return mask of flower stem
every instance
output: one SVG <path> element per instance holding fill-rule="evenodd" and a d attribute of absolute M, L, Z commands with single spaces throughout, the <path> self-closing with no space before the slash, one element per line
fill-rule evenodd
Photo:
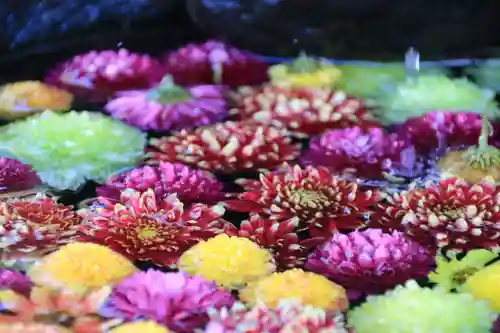
<path fill-rule="evenodd" d="M 175 85 L 172 75 L 166 75 L 157 87 L 151 90 L 148 94 L 149 99 L 156 101 L 162 104 L 173 104 L 183 102 L 189 100 L 191 97 L 190 93 L 185 89 L 179 86 Z"/>
<path fill-rule="evenodd" d="M 319 61 L 313 58 L 308 56 L 303 50 L 296 59 L 287 65 L 289 72 L 296 73 L 311 73 L 316 71 L 320 69 L 321 65 Z"/>
<path fill-rule="evenodd" d="M 493 134 L 493 130 L 491 125 L 486 116 L 482 115 L 481 117 L 482 121 L 481 133 L 478 140 L 478 146 L 469 148 L 466 153 L 467 163 L 470 167 L 486 170 L 492 167 L 500 166 L 500 150 L 488 144 L 488 138 Z"/>

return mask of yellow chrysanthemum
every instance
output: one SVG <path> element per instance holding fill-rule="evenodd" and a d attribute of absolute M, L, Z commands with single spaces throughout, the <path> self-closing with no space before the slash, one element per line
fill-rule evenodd
<path fill-rule="evenodd" d="M 497 257 L 495 254 L 487 250 L 481 249 L 479 250 L 471 250 L 466 256 L 460 260 L 456 259 L 456 257 L 451 257 L 449 260 L 440 254 L 436 259 L 437 266 L 435 272 L 430 273 L 428 277 L 433 282 L 439 285 L 443 290 L 450 291 L 453 289 L 461 289 L 463 285 L 470 276 L 481 269 L 490 261 Z"/>
<path fill-rule="evenodd" d="M 234 289 L 242 287 L 248 283 L 270 274 L 275 270 L 275 266 L 272 260 L 272 254 L 268 251 L 259 247 L 257 244 L 246 238 L 240 237 L 231 237 L 225 234 L 221 234 L 206 241 L 202 241 L 184 253 L 180 258 L 178 264 L 179 269 L 184 271 L 192 275 L 199 275 L 208 280 L 214 281 L 221 286 L 230 289 Z"/>
<path fill-rule="evenodd" d="M 99 289 L 107 285 L 115 284 L 119 282 L 137 271 L 133 263 L 121 255 L 104 246 L 90 243 L 72 243 L 62 247 L 57 251 L 50 254 L 42 258 L 40 262 L 30 268 L 28 274 L 34 283 L 41 286 L 45 286 L 56 289 L 64 289 L 71 290 L 75 292 L 86 292 Z"/>
<path fill-rule="evenodd" d="M 500 312 L 500 261 L 488 266 L 477 272 L 467 279 L 464 290 L 472 294 L 477 299 L 483 300 L 487 301 L 496 312 Z"/>
<path fill-rule="evenodd" d="M 346 309 L 348 305 L 347 295 L 344 288 L 332 282 L 321 275 L 299 269 L 294 269 L 279 273 L 275 273 L 250 284 L 240 292 L 240 299 L 252 305 L 262 302 L 268 307 L 273 308 L 277 306 L 279 302 L 285 299 L 295 299 L 306 305 L 310 305 L 315 307 L 333 311 Z"/>
<path fill-rule="evenodd" d="M 109 333 L 139 333 L 137 332 L 144 333 L 166 333 L 171 332 L 165 327 L 160 325 L 153 321 L 143 321 L 141 322 L 136 322 L 124 324 L 110 330 Z"/>

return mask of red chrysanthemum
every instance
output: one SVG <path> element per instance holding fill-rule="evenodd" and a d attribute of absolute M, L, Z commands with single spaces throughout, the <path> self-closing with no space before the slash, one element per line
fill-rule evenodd
<path fill-rule="evenodd" d="M 203 127 L 192 130 L 184 130 L 170 137 L 154 138 L 149 141 L 152 148 L 147 156 L 153 161 L 179 162 L 210 171 L 233 172 L 260 169 L 272 169 L 278 166 L 283 162 L 293 160 L 300 154 L 300 146 L 291 143 L 287 130 L 241 122 L 227 122 L 207 127 Z"/>
<path fill-rule="evenodd" d="M 177 50 L 166 55 L 163 62 L 167 72 L 173 75 L 176 82 L 182 85 L 210 84 L 215 83 L 235 87 L 246 85 L 256 85 L 268 81 L 267 69 L 268 71 L 268 64 L 251 53 L 242 51 L 238 49 L 217 41 L 208 41 L 202 44 L 189 44 Z"/>
<path fill-rule="evenodd" d="M 178 259 L 182 253 L 201 240 L 207 239 L 224 232 L 228 222 L 221 219 L 225 209 L 221 206 L 209 206 L 202 204 L 195 204 L 186 209 L 183 203 L 177 198 L 176 194 L 172 194 L 161 200 L 157 200 L 154 193 L 151 189 L 143 193 L 128 189 L 121 192 L 120 203 L 114 203 L 105 198 L 99 198 L 99 202 L 92 208 L 81 211 L 87 224 L 83 229 L 85 235 L 81 240 L 102 244 L 126 256 L 132 260 L 149 261 L 163 267 L 175 267 Z"/>
<path fill-rule="evenodd" d="M 231 112 L 238 115 L 239 119 L 245 120 L 250 119 L 259 123 L 287 128 L 297 135 L 308 135 L 321 133 L 328 129 L 336 129 L 357 126 L 364 128 L 379 127 L 377 123 L 370 119 L 367 109 L 362 100 L 347 95 L 343 92 L 327 90 L 304 88 L 286 88 L 269 85 L 261 88 L 242 88 L 236 96 L 236 108 Z"/>
<path fill-rule="evenodd" d="M 101 102 L 106 100 L 118 91 L 150 88 L 154 84 L 160 81 L 164 73 L 163 66 L 157 61 L 147 55 L 129 52 L 128 50 L 121 49 L 117 51 L 112 50 L 98 51 L 93 51 L 83 54 L 78 55 L 71 59 L 59 65 L 49 73 L 45 80 L 48 83 L 65 89 L 70 91 L 76 95 L 91 102 Z"/>
<path fill-rule="evenodd" d="M 40 185 L 41 181 L 30 165 L 24 164 L 14 159 L 4 157 L 0 157 L 0 194 L 14 192 L 30 190 Z"/>
<path fill-rule="evenodd" d="M 494 249 L 499 248 L 500 234 L 500 188 L 491 183 L 485 182 L 471 185 L 464 181 L 454 178 L 450 178 L 424 188 L 414 189 L 403 193 L 391 195 L 384 202 L 379 204 L 370 218 L 370 226 L 390 230 L 400 230 L 413 239 L 434 249 L 442 248 L 459 252 L 477 248 Z"/>

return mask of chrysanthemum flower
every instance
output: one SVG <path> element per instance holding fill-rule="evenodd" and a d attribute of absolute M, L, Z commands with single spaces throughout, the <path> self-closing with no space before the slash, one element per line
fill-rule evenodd
<path fill-rule="evenodd" d="M 87 224 L 83 231 L 86 235 L 82 239 L 104 245 L 126 256 L 131 260 L 144 261 L 150 261 L 160 266 L 169 267 L 175 267 L 178 259 L 182 253 L 201 240 L 209 238 L 223 232 L 227 222 L 221 218 L 225 211 L 221 205 L 209 206 L 202 204 L 195 204 L 187 207 L 178 199 L 176 194 L 171 194 L 159 201 L 151 189 L 143 193 L 129 189 L 122 192 L 119 203 L 115 203 L 105 198 L 99 198 L 96 208 L 85 209 L 81 212 Z"/>
<path fill-rule="evenodd" d="M 233 332 L 244 333 L 296 333 L 300 332 L 305 333 L 347 333 L 344 324 L 343 315 L 338 312 L 327 311 L 308 305 L 303 305 L 295 300 L 284 300 L 279 302 L 275 308 L 268 308 L 263 304 L 259 304 L 247 310 L 243 303 L 236 303 L 233 307 L 210 311 L 211 320 L 205 329 L 205 333 L 229 333 Z"/>
<path fill-rule="evenodd" d="M 500 93 L 500 62 L 497 60 L 486 60 L 476 64 L 475 66 L 471 66 L 465 69 L 468 75 L 472 76 L 473 80 L 481 87 L 493 90 Z"/>
<path fill-rule="evenodd" d="M 164 71 L 163 66 L 157 61 L 147 55 L 129 52 L 128 50 L 122 49 L 118 50 L 91 51 L 87 53 L 78 55 L 57 66 L 49 72 L 48 76 L 45 78 L 45 82 L 61 87 L 72 92 L 76 95 L 87 101 L 96 102 L 104 101 L 118 91 L 138 89 L 147 89 L 152 85 L 160 81 Z"/>
<path fill-rule="evenodd" d="M 347 296 L 344 289 L 321 275 L 299 269 L 292 269 L 281 273 L 274 273 L 257 281 L 251 283 L 246 287 L 240 291 L 240 299 L 252 305 L 262 303 L 271 308 L 277 307 L 281 300 L 291 299 L 295 299 L 299 301 L 303 304 L 331 311 L 342 311 L 348 308 Z"/>
<path fill-rule="evenodd" d="M 14 159 L 4 157 L 0 157 L 0 194 L 5 193 L 23 191 L 30 191 L 40 185 L 40 180 L 30 165 L 24 164 Z"/>
<path fill-rule="evenodd" d="M 149 90 L 121 92 L 113 99 L 108 102 L 105 109 L 111 116 L 139 129 L 147 131 L 165 131 L 182 129 L 211 124 L 219 121 L 227 116 L 228 111 L 222 87 L 211 85 L 203 85 L 183 88 L 174 84 L 171 76 L 166 76 L 158 86 Z"/>
<path fill-rule="evenodd" d="M 31 323 L 16 322 L 16 323 L 0 324 L 0 333 L 76 333 L 64 327 L 59 325 L 55 325 L 39 323 Z"/>
<path fill-rule="evenodd" d="M 243 287 L 248 283 L 257 280 L 270 274 L 275 270 L 272 255 L 268 250 L 262 248 L 257 244 L 246 238 L 242 237 L 235 237 L 222 234 L 208 240 L 200 242 L 185 252 L 180 258 L 178 263 L 179 269 L 193 275 L 199 275 L 208 280 L 214 281 L 218 284 L 228 289 L 234 289 Z"/>
<path fill-rule="evenodd" d="M 328 129 L 336 129 L 357 126 L 364 128 L 370 128 L 378 125 L 369 117 L 367 109 L 362 100 L 347 95 L 341 91 L 332 91 L 328 89 L 286 88 L 270 85 L 259 88 L 253 88 L 249 87 L 241 88 L 235 97 L 237 107 L 230 112 L 243 120 L 251 120 L 261 124 L 287 128 L 296 135 L 304 136 L 321 133 Z"/>
<path fill-rule="evenodd" d="M 464 286 L 464 290 L 473 295 L 477 299 L 487 301 L 490 305 L 497 313 L 500 312 L 500 262 L 496 262 L 478 271 L 468 278 Z"/>
<path fill-rule="evenodd" d="M 212 83 L 227 85 L 233 88 L 245 85 L 257 85 L 267 81 L 268 77 L 267 73 L 268 67 L 267 63 L 259 58 L 255 55 L 238 49 L 217 41 L 211 40 L 201 44 L 188 44 L 177 50 L 169 53 L 165 57 L 163 63 L 167 72 L 173 76 L 176 82 L 182 85 L 213 84 Z"/>
<path fill-rule="evenodd" d="M 139 332 L 144 333 L 169 333 L 170 331 L 165 327 L 160 325 L 153 321 L 137 321 L 139 322 L 128 323 L 121 325 L 110 330 L 109 333 L 135 333 Z"/>
<path fill-rule="evenodd" d="M 368 297 L 367 301 L 360 306 L 350 311 L 348 318 L 349 323 L 356 333 L 381 333 L 394 332 L 403 333 L 426 332 L 460 333 L 464 332 L 489 333 L 496 316 L 486 302 L 474 300 L 472 296 L 467 294 L 448 293 L 439 288 L 435 289 L 422 288 L 414 281 L 408 281 L 405 286 L 399 286 L 383 295 Z"/>
<path fill-rule="evenodd" d="M 352 298 L 366 294 L 380 293 L 388 290 L 411 279 L 425 278 L 432 268 L 434 260 L 426 248 L 413 241 L 406 239 L 402 233 L 395 231 L 390 234 L 384 234 L 381 230 L 367 229 L 363 231 L 355 231 L 348 234 L 335 233 L 329 241 L 321 245 L 310 254 L 305 267 L 309 270 L 323 275 L 347 289 Z"/>
<path fill-rule="evenodd" d="M 168 273 L 152 270 L 144 272 L 139 272 L 126 279 L 114 287 L 111 295 L 101 313 L 107 317 L 121 318 L 127 321 L 131 321 L 138 318 L 142 319 L 153 320 L 167 327 L 174 332 L 181 333 L 189 333 L 204 326 L 208 320 L 207 309 L 217 309 L 223 307 L 230 307 L 235 301 L 234 297 L 228 292 L 217 287 L 215 282 L 210 282 L 198 276 L 191 277 L 184 272 Z"/>
<path fill-rule="evenodd" d="M 135 129 L 97 113 L 71 111 L 64 114 L 58 114 L 48 111 L 40 115 L 7 125 L 0 134 L 0 140 L 2 147 L 9 150 L 22 161 L 31 164 L 43 182 L 58 189 L 68 189 L 75 190 L 88 180 L 103 182 L 112 174 L 123 168 L 133 166 L 142 155 L 146 140 L 146 136 Z"/>
<path fill-rule="evenodd" d="M 62 247 L 57 251 L 50 254 L 44 257 L 35 265 L 28 270 L 28 275 L 34 283 L 40 286 L 46 286 L 53 289 L 68 290 L 81 293 L 96 290 L 108 285 L 116 284 L 137 271 L 136 267 L 131 262 L 121 255 L 104 246 L 90 243 L 72 243 Z"/>
<path fill-rule="evenodd" d="M 97 195 L 108 198 L 112 200 L 119 200 L 121 191 L 125 189 L 132 189 L 141 192 L 145 192 L 150 189 L 153 190 L 157 199 L 161 199 L 169 194 L 176 193 L 180 201 L 187 202 L 215 202 L 224 198 L 223 185 L 214 175 L 207 171 L 193 169 L 182 164 L 176 163 L 160 162 L 159 164 L 143 166 L 110 177 L 103 186 L 97 188 Z"/>
<path fill-rule="evenodd" d="M 300 154 L 300 145 L 292 144 L 286 130 L 252 124 L 236 122 L 227 122 L 207 127 L 201 127 L 194 130 L 184 130 L 170 137 L 154 138 L 150 140 L 151 150 L 148 155 L 151 161 L 179 162 L 210 171 L 233 172 L 260 169 L 271 169 L 279 166 L 282 162 L 293 160 Z"/>
<path fill-rule="evenodd" d="M 21 295 L 25 296 L 29 296 L 30 293 L 33 286 L 33 284 L 29 278 L 25 275 L 18 271 L 8 269 L 0 268 L 0 290 L 9 289 Z"/>

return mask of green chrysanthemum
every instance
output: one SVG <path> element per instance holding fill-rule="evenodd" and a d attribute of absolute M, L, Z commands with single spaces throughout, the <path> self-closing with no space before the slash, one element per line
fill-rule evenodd
<path fill-rule="evenodd" d="M 493 90 L 500 93 L 500 61 L 496 60 L 489 60 L 481 63 L 476 66 L 473 66 L 466 69 L 467 73 L 472 76 L 475 82 L 481 87 Z"/>
<path fill-rule="evenodd" d="M 422 75 L 413 79 L 409 79 L 396 86 L 395 89 L 388 89 L 378 97 L 376 103 L 379 110 L 377 114 L 381 122 L 387 125 L 404 122 L 409 118 L 421 116 L 426 113 L 438 110 L 476 112 L 481 113 L 492 119 L 499 116 L 499 112 L 494 101 L 495 93 L 490 90 L 482 89 L 473 83 L 464 78 L 460 79 L 452 79 L 443 75 Z"/>
<path fill-rule="evenodd" d="M 368 297 L 367 301 L 359 307 L 349 311 L 349 323 L 354 329 L 356 333 L 386 333 L 390 332 L 405 333 L 461 333 L 465 332 L 476 333 L 489 333 L 496 316 L 494 312 L 486 302 L 475 300 L 472 295 L 466 294 L 449 293 L 441 289 L 422 288 L 414 281 L 408 281 L 405 286 L 399 286 L 383 295 Z"/>
<path fill-rule="evenodd" d="M 65 189 L 76 190 L 88 180 L 103 182 L 112 174 L 123 168 L 133 166 L 143 153 L 146 142 L 146 135 L 135 129 L 98 113 L 73 111 L 63 114 L 46 111 L 42 114 L 31 117 L 25 120 L 12 123 L 0 129 L 0 147 L 24 162 L 32 165 L 43 182 L 48 185 L 61 190 Z"/>

